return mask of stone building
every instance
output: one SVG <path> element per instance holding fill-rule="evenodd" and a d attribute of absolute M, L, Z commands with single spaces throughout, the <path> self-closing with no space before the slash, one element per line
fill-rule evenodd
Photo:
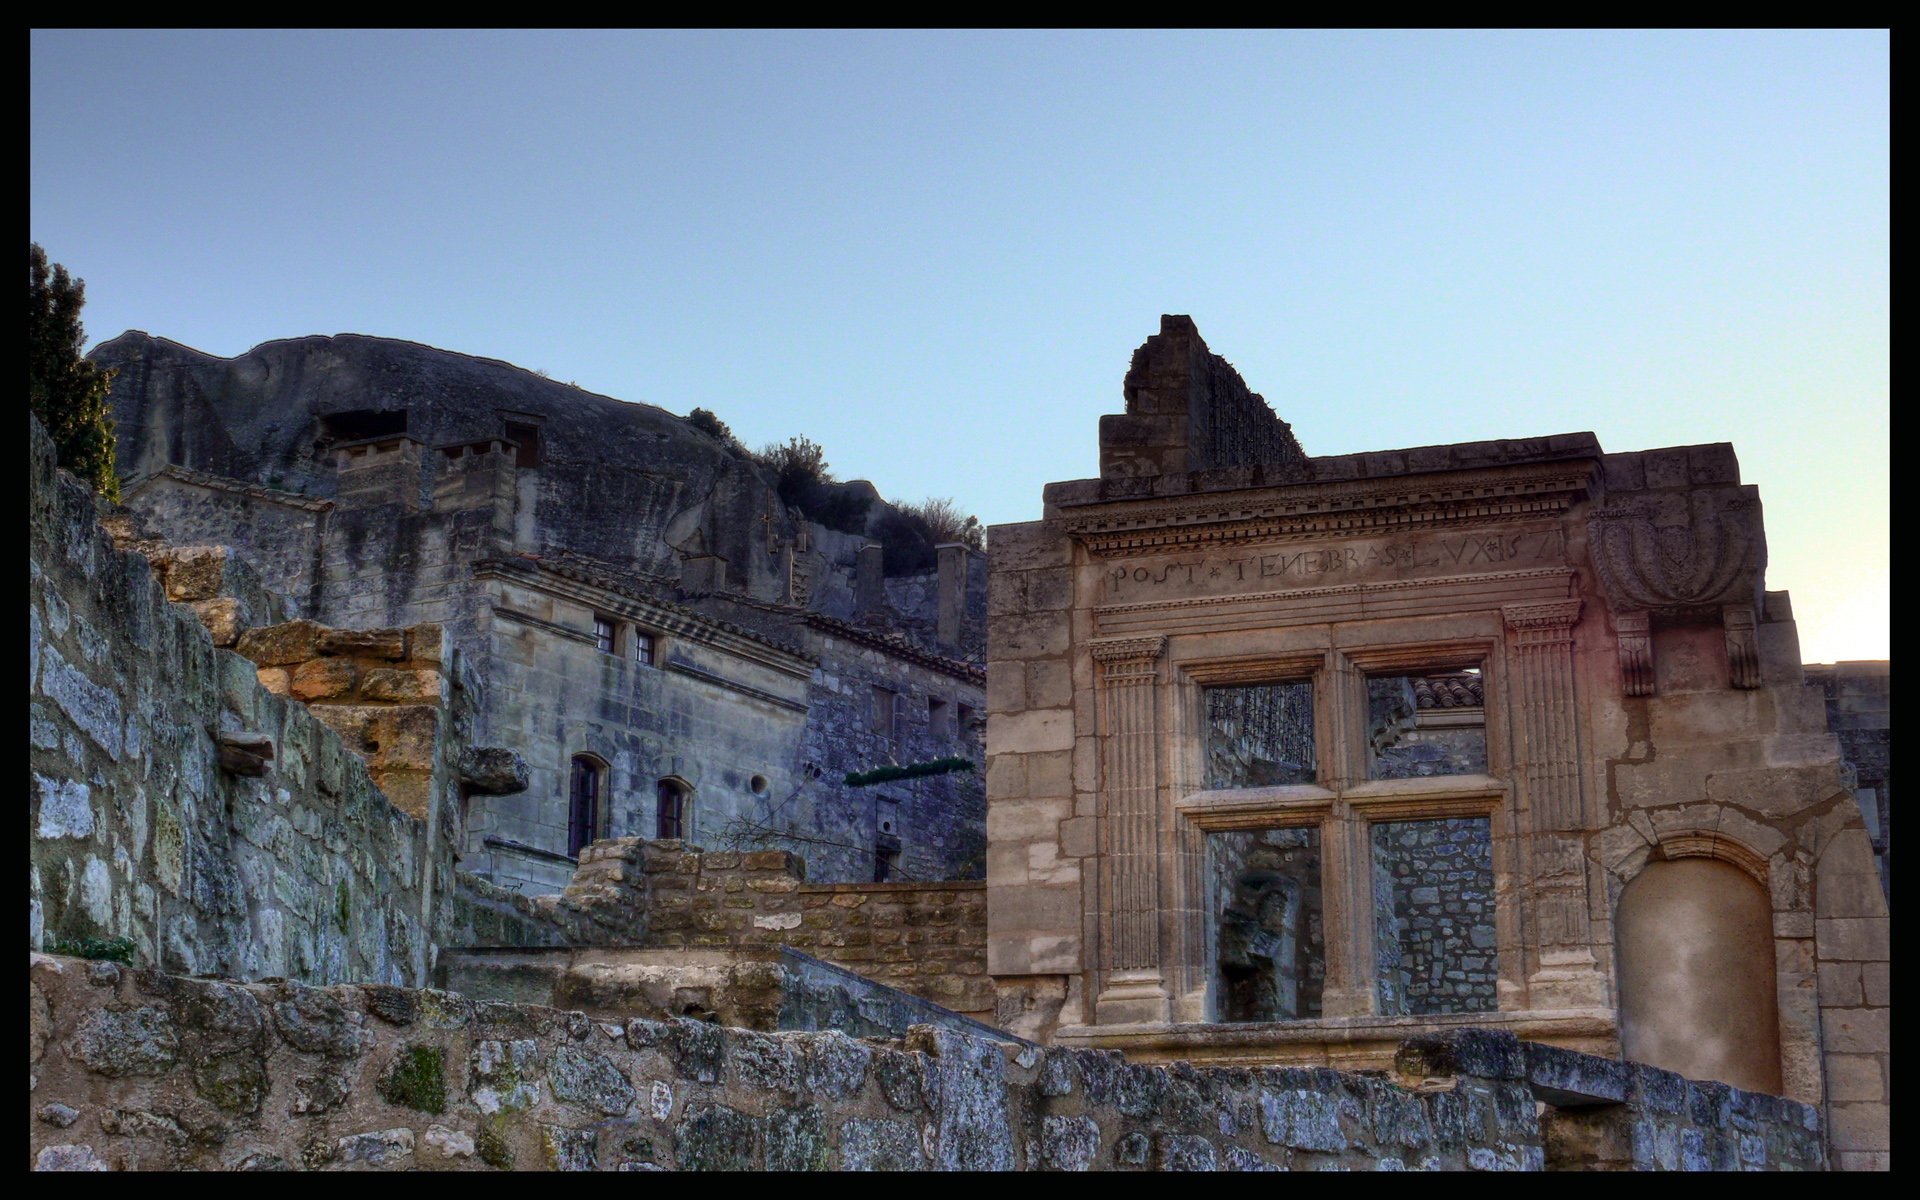
<path fill-rule="evenodd" d="M 93 358 L 118 370 L 112 393 L 127 502 L 155 533 L 177 543 L 233 546 L 294 616 L 356 630 L 437 623 L 477 685 L 476 740 L 518 750 L 532 771 L 525 793 L 470 796 L 460 831 L 461 869 L 532 895 L 562 890 L 584 845 L 608 836 L 690 839 L 718 847 L 782 846 L 802 854 L 815 881 L 978 879 L 984 850 L 983 754 L 985 557 L 963 546 L 923 547 L 927 561 L 888 569 L 879 539 L 825 527 L 786 505 L 752 459 L 658 408 L 594 396 L 508 365 L 391 340 L 349 336 L 272 342 L 236 359 L 219 359 L 133 332 L 98 347 Z M 891 509 L 860 483 L 841 487 L 873 530 Z M 315 700 L 348 683 L 316 677 L 286 681 L 296 699 Z M 932 763 L 949 768 L 867 781 L 877 771 Z"/>
<path fill-rule="evenodd" d="M 988 658 L 988 957 L 1006 1027 L 1060 1045 L 1121 1048 L 1133 1059 L 1383 1067 L 1408 1031 L 1473 1025 L 1823 1104 L 1840 1167 L 1887 1163 L 1888 915 L 1871 840 L 1820 689 L 1803 673 L 1788 594 L 1767 590 L 1760 499 L 1725 443 L 1610 454 L 1588 433 L 1313 458 L 1184 317 L 1167 317 L 1132 359 L 1123 413 L 1100 420 L 1100 478 L 1048 485 L 1041 520 L 992 529 Z"/>

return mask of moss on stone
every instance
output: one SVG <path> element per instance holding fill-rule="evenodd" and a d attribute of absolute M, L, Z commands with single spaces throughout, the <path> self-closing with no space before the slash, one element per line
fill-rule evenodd
<path fill-rule="evenodd" d="M 48 942 L 46 948 L 47 953 L 93 960 L 118 962 L 127 965 L 134 965 L 135 944 L 130 937 L 102 938 L 88 936 L 75 939 L 55 938 Z"/>
<path fill-rule="evenodd" d="M 476 1151 L 481 1160 L 498 1169 L 513 1170 L 515 1165 L 514 1155 L 506 1134 L 506 1123 L 503 1117 L 494 1115 L 482 1118 L 475 1136 Z"/>
<path fill-rule="evenodd" d="M 433 1114 L 444 1113 L 446 1101 L 446 1083 L 443 1053 L 438 1047 L 412 1045 L 406 1047 L 380 1083 L 380 1091 L 389 1102 Z"/>

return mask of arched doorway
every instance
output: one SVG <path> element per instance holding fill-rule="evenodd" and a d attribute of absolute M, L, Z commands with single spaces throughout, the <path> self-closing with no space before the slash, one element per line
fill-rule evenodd
<path fill-rule="evenodd" d="M 1771 904 L 1767 892 L 1749 873 L 1728 862 L 1701 856 L 1652 861 L 1621 892 L 1616 927 L 1621 1003 L 1621 1039 L 1624 1056 L 1697 1079 L 1722 1081 L 1747 1090 L 1776 1094 L 1782 1089 Z"/>

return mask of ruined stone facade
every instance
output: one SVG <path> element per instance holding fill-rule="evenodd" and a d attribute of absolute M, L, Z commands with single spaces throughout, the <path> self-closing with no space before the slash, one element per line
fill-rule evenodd
<path fill-rule="evenodd" d="M 93 357 L 120 370 L 112 392 L 130 508 L 173 543 L 233 547 L 295 616 L 351 630 L 439 624 L 478 685 L 477 739 L 518 750 L 532 771 L 524 793 L 470 799 L 457 852 L 463 869 L 527 894 L 557 893 L 570 879 L 579 847 L 604 836 L 676 837 L 724 847 L 782 846 L 805 855 L 814 880 L 979 878 L 983 871 L 984 556 L 959 545 L 939 548 L 933 570 L 887 576 L 877 541 L 815 525 L 783 504 L 755 464 L 662 410 L 591 395 L 498 363 L 386 340 L 343 336 L 272 343 L 224 361 L 139 333 L 104 343 Z M 852 787 L 846 775 L 955 757 L 977 768 Z M 890 509 L 873 497 L 869 527 Z"/>
<path fill-rule="evenodd" d="M 1101 420 L 1101 478 L 1048 485 L 1041 520 L 992 529 L 989 592 L 989 962 L 1011 1030 L 1064 1045 L 1116 1047 L 1141 1058 L 1381 1067 L 1408 1030 L 1473 1023 L 1588 1052 L 1628 1057 L 1824 1105 L 1839 1167 L 1887 1165 L 1888 919 L 1871 842 L 1820 691 L 1804 677 L 1786 593 L 1764 591 L 1765 541 L 1758 498 L 1726 444 L 1607 454 L 1588 433 L 1309 459 L 1182 317 L 1167 317 L 1127 374 L 1127 416 Z"/>

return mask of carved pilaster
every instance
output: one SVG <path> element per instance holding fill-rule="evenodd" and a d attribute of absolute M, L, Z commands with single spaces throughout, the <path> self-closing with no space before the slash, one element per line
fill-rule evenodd
<path fill-rule="evenodd" d="M 1101 1023 L 1166 1019 L 1167 993 L 1161 978 L 1160 938 L 1157 689 L 1159 661 L 1167 639 L 1161 635 L 1096 640 L 1090 645 L 1100 682 L 1102 751 L 1101 891 L 1102 964 L 1105 985 L 1098 1002 Z"/>
<path fill-rule="evenodd" d="M 1743 689 L 1755 689 L 1761 685 L 1755 609 L 1750 605 L 1728 605 L 1721 610 L 1732 687 Z"/>
<path fill-rule="evenodd" d="M 1592 991 L 1595 972 L 1584 860 L 1578 835 L 1587 825 L 1579 766 L 1578 705 L 1573 681 L 1572 629 L 1580 614 L 1580 600 L 1507 605 L 1502 610 L 1509 637 L 1509 682 L 1519 773 L 1527 812 L 1523 870 L 1532 913 L 1539 968 L 1530 981 L 1543 992 L 1561 991 L 1567 998 Z"/>
<path fill-rule="evenodd" d="M 1521 739 L 1525 792 L 1535 831 L 1577 830 L 1585 825 L 1579 777 L 1575 695 L 1572 678 L 1572 626 L 1579 616 L 1581 601 L 1577 600 L 1507 605 L 1502 610 L 1512 650 L 1511 683 Z"/>

